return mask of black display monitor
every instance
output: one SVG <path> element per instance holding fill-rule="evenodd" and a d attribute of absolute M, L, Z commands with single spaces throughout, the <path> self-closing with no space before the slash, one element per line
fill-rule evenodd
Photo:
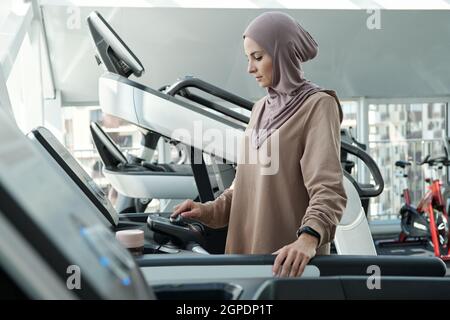
<path fill-rule="evenodd" d="M 143 73 L 144 68 L 140 61 L 105 20 L 98 11 L 94 11 L 88 16 L 87 21 L 88 25 L 96 50 L 96 59 L 99 64 L 103 64 L 107 71 L 118 74 L 127 78 L 132 74 L 139 78 Z"/>

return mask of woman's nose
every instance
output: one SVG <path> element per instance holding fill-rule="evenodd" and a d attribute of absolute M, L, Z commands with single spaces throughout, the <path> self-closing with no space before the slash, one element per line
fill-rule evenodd
<path fill-rule="evenodd" d="M 248 73 L 250 73 L 250 74 L 255 72 L 256 70 L 255 66 L 251 63 L 253 62 L 249 62 L 248 64 L 248 68 L 247 69 Z"/>

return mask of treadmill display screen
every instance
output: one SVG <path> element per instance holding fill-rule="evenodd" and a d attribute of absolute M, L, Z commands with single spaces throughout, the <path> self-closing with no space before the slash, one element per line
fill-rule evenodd
<path fill-rule="evenodd" d="M 73 180 L 100 211 L 110 223 L 114 226 L 118 225 L 119 217 L 116 211 L 108 199 L 106 194 L 102 191 L 71 154 L 57 139 L 47 128 L 39 127 L 30 133 L 44 148 Z"/>
<path fill-rule="evenodd" d="M 89 29 L 97 52 L 97 61 L 103 63 L 107 71 L 115 73 L 128 78 L 132 74 L 139 77 L 143 74 L 144 68 L 139 60 L 115 32 L 101 15 L 101 14 L 95 11 L 89 15 L 87 20 Z"/>

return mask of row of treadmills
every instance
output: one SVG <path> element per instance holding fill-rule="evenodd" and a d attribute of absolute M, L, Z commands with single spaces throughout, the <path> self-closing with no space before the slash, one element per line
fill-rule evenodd
<path fill-rule="evenodd" d="M 48 129 L 38 127 L 26 136 L 19 130 L 11 116 L 0 109 L 0 284 L 0 298 L 65 299 L 270 299 L 448 299 L 450 279 L 445 277 L 447 267 L 439 258 L 429 257 L 377 256 L 360 199 L 378 196 L 383 191 L 383 180 L 376 164 L 370 156 L 343 136 L 342 150 L 355 156 L 366 164 L 373 176 L 373 185 L 360 184 L 346 172 L 344 182 L 348 203 L 334 241 L 335 255 L 313 257 L 300 279 L 274 278 L 271 273 L 274 255 L 222 255 L 226 230 L 199 229 L 172 224 L 167 213 L 118 213 L 103 192 Z M 114 187 L 125 196 L 132 198 L 162 198 L 211 200 L 232 182 L 238 155 L 231 149 L 205 143 L 201 138 L 187 139 L 195 121 L 200 121 L 203 127 L 225 131 L 239 142 L 249 118 L 209 100 L 202 94 L 192 94 L 191 87 L 225 100 L 239 107 L 251 109 L 250 102 L 195 78 L 182 79 L 173 85 L 154 90 L 127 78 L 132 74 L 138 75 L 144 71 L 138 60 L 98 12 L 93 12 L 87 21 L 97 50 L 97 58 L 109 70 L 99 79 L 99 96 L 102 110 L 136 125 L 146 135 L 144 148 L 155 149 L 159 137 L 187 146 L 189 157 L 185 164 L 173 165 L 152 163 L 146 159 L 131 163 L 97 123 L 90 126 L 94 142 L 105 166 L 104 172 Z M 114 232 L 125 229 L 142 229 L 145 234 L 144 255 L 135 258 L 115 240 Z M 68 286 L 67 279 L 74 267 L 81 271 L 81 287 L 75 290 Z M 369 285 L 374 265 L 379 268 L 379 287 Z M 211 165 L 205 165 L 204 154 L 214 159 Z M 197 246 L 204 247 L 203 251 L 191 250 Z M 196 156 L 202 161 L 193 161 Z"/>

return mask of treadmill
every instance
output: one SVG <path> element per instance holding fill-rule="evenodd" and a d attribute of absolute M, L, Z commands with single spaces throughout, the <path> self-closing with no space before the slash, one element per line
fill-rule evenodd
<path fill-rule="evenodd" d="M 117 191 L 125 195 L 136 198 L 179 199 L 194 199 L 198 200 L 199 194 L 191 164 L 168 164 L 154 163 L 135 158 L 132 162 L 122 153 L 116 144 L 101 127 L 98 123 L 94 122 L 90 126 L 92 138 L 104 165 L 103 173 Z M 215 164 L 206 167 L 208 174 L 208 178 L 211 182 L 211 187 L 215 194 L 224 190 L 225 186 L 230 186 L 234 178 L 235 172 L 234 167 L 226 164 Z M 167 208 L 167 212 L 173 208 Z M 166 211 L 164 207 L 161 211 Z"/>
<path fill-rule="evenodd" d="M 137 260 L 116 241 L 112 232 L 105 224 L 97 210 L 75 192 L 66 176 L 59 174 L 39 149 L 13 123 L 8 115 L 0 109 L 0 268 L 1 296 L 40 299 L 205 299 L 241 300 L 294 299 L 441 299 L 447 297 L 450 279 L 444 277 L 446 269 L 442 261 L 435 257 L 327 256 L 312 258 L 302 277 L 293 279 L 272 278 L 271 267 L 275 257 L 271 255 L 222 255 L 214 256 L 194 255 L 146 254 Z M 374 291 L 367 287 L 368 267 L 378 265 L 382 273 L 382 286 Z M 79 289 L 71 290 L 68 286 L 68 276 L 82 270 Z"/>
<path fill-rule="evenodd" d="M 191 233 L 178 233 L 186 242 L 186 246 L 180 246 L 178 242 L 168 237 L 155 232 L 147 227 L 147 223 L 148 213 L 118 213 L 114 208 L 105 193 L 100 189 L 89 175 L 84 170 L 70 153 L 57 139 L 49 130 L 43 127 L 37 127 L 27 135 L 53 168 L 53 170 L 68 180 L 67 183 L 73 190 L 73 194 L 78 196 L 80 201 L 85 201 L 89 205 L 94 206 L 93 211 L 98 213 L 99 217 L 103 220 L 108 228 L 113 231 L 138 228 L 144 231 L 145 237 L 145 245 L 144 252 L 149 253 L 177 253 L 184 252 L 188 254 L 200 244 L 188 243 L 189 237 Z M 209 250 L 213 250 L 211 242 L 215 243 L 206 230 L 202 230 L 201 240 L 197 241 L 202 243 Z M 157 216 L 167 218 L 171 212 L 161 212 Z"/>

